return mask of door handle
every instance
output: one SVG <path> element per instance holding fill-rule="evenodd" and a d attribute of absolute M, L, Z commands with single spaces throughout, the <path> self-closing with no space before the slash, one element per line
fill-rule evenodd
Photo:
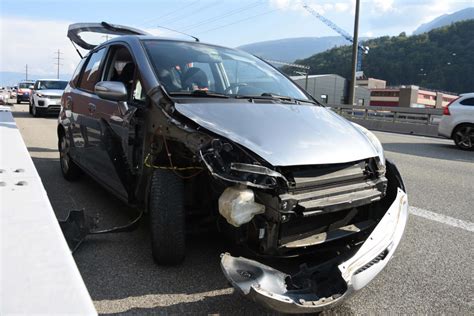
<path fill-rule="evenodd" d="M 92 114 L 96 111 L 96 105 L 92 103 L 89 103 L 88 106 L 89 113 Z"/>

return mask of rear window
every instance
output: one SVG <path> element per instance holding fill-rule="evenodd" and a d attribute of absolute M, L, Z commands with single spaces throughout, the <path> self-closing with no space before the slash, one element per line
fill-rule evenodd
<path fill-rule="evenodd" d="M 462 105 L 474 106 L 474 98 L 467 98 L 461 101 L 460 102 L 461 106 Z"/>
<path fill-rule="evenodd" d="M 94 91 L 95 84 L 99 81 L 100 75 L 100 66 L 104 56 L 105 48 L 102 48 L 91 55 L 83 72 L 79 86 L 79 88 L 92 92 Z"/>

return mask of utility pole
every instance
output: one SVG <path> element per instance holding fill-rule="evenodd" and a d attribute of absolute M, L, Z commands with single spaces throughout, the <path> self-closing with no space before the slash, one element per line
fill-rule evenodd
<path fill-rule="evenodd" d="M 57 51 L 57 57 L 55 57 L 56 61 L 55 65 L 57 65 L 57 79 L 59 79 L 59 74 L 60 66 L 63 65 L 59 62 L 64 58 L 61 58 L 61 53 L 59 48 Z"/>
<path fill-rule="evenodd" d="M 28 80 L 28 64 L 26 64 L 25 67 L 25 76 L 26 74 L 25 79 L 26 80 Z"/>
<path fill-rule="evenodd" d="M 355 14 L 354 25 L 353 42 L 352 49 L 352 73 L 350 85 L 349 98 L 349 102 L 347 102 L 351 105 L 355 105 L 355 97 L 356 75 L 357 62 L 358 48 L 358 38 L 359 18 L 359 14 L 360 0 L 356 0 Z"/>

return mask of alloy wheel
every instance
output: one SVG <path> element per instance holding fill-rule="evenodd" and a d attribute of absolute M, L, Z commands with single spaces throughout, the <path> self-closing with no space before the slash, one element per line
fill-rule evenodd
<path fill-rule="evenodd" d="M 60 161 L 61 167 L 64 173 L 67 173 L 69 168 L 69 146 L 68 144 L 65 136 L 62 136 L 60 142 Z"/>
<path fill-rule="evenodd" d="M 457 129 L 454 135 L 455 141 L 458 146 L 464 149 L 472 149 L 474 144 L 474 127 L 470 126 L 461 126 L 461 127 Z"/>

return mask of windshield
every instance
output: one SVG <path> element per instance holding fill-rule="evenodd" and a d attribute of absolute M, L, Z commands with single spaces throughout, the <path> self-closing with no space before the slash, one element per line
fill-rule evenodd
<path fill-rule="evenodd" d="M 156 73 L 161 83 L 170 94 L 190 94 L 200 96 L 216 93 L 230 97 L 247 96 L 283 96 L 301 100 L 309 101 L 308 97 L 293 83 L 272 67 L 252 55 L 237 50 L 196 43 L 173 41 L 151 40 L 153 41 L 145 41 L 145 46 Z"/>
<path fill-rule="evenodd" d="M 24 82 L 26 83 L 19 83 L 19 88 L 22 89 L 27 89 L 31 86 L 35 84 L 31 82 L 32 83 L 28 82 Z"/>
<path fill-rule="evenodd" d="M 54 80 L 56 81 L 39 81 L 38 83 L 37 90 L 55 89 L 60 90 L 64 90 L 67 85 L 68 82 L 66 81 L 58 81 Z"/>

